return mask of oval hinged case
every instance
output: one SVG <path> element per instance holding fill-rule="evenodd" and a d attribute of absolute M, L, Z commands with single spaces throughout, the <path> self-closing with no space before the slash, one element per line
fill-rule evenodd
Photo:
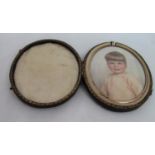
<path fill-rule="evenodd" d="M 102 106 L 111 110 L 118 111 L 129 111 L 137 108 L 145 102 L 152 93 L 152 85 L 153 85 L 151 73 L 147 64 L 140 54 L 133 49 L 121 43 L 109 42 L 102 43 L 93 47 L 86 55 L 83 62 L 82 61 L 78 53 L 71 45 L 59 40 L 45 39 L 47 40 L 42 40 L 31 43 L 19 51 L 11 66 L 10 73 L 11 88 L 20 100 L 32 106 L 39 107 L 51 107 L 59 105 L 71 98 L 76 92 L 80 85 L 81 79 L 83 79 L 86 87 L 92 97 Z"/>

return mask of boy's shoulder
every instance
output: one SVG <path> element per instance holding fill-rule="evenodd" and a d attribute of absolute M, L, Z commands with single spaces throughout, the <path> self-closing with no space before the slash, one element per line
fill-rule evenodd
<path fill-rule="evenodd" d="M 125 75 L 125 76 L 129 78 L 134 78 L 136 77 L 132 74 L 127 72 L 123 74 Z"/>
<path fill-rule="evenodd" d="M 126 73 L 125 75 L 127 80 L 131 82 L 134 82 L 138 81 L 137 77 L 136 77 L 132 74 Z"/>

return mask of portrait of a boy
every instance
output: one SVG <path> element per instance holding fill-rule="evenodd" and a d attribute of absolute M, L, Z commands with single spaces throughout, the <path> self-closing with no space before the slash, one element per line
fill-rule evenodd
<path fill-rule="evenodd" d="M 137 97 L 141 92 L 143 88 L 142 85 L 135 76 L 130 73 L 127 72 L 127 69 L 128 65 L 126 57 L 121 53 L 116 51 L 114 51 L 107 53 L 105 56 L 106 63 L 108 68 L 110 71 L 110 73 L 106 79 L 103 79 L 103 82 L 100 88 L 101 93 L 108 98 L 113 100 L 120 101 L 124 101 L 133 99 Z"/>

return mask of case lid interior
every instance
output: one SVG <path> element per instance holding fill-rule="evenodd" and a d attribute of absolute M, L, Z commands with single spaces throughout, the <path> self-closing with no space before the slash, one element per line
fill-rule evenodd
<path fill-rule="evenodd" d="M 23 101 L 31 105 L 41 107 L 55 106 L 61 104 L 72 96 L 76 91 L 80 83 L 81 75 L 81 61 L 79 56 L 75 50 L 68 44 L 61 41 L 55 40 L 43 40 L 32 43 L 22 49 L 16 57 L 12 65 L 10 73 L 10 78 L 13 90 L 18 97 Z"/>

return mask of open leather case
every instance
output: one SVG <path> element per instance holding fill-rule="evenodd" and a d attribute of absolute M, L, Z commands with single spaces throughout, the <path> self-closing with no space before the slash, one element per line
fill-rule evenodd
<path fill-rule="evenodd" d="M 98 103 L 106 108 L 116 111 L 129 111 L 137 108 L 145 102 L 152 93 L 152 85 L 153 85 L 151 73 L 144 59 L 133 49 L 121 43 L 109 42 L 103 43 L 92 48 L 87 54 L 83 62 L 75 49 L 68 44 L 62 41 L 48 39 L 50 40 L 42 40 L 34 42 L 26 46 L 18 53 L 13 62 L 10 71 L 10 76 L 11 88 L 20 100 L 32 106 L 39 107 L 51 107 L 59 105 L 71 98 L 76 92 L 80 84 L 81 78 L 83 78 L 85 84 L 90 94 Z"/>

